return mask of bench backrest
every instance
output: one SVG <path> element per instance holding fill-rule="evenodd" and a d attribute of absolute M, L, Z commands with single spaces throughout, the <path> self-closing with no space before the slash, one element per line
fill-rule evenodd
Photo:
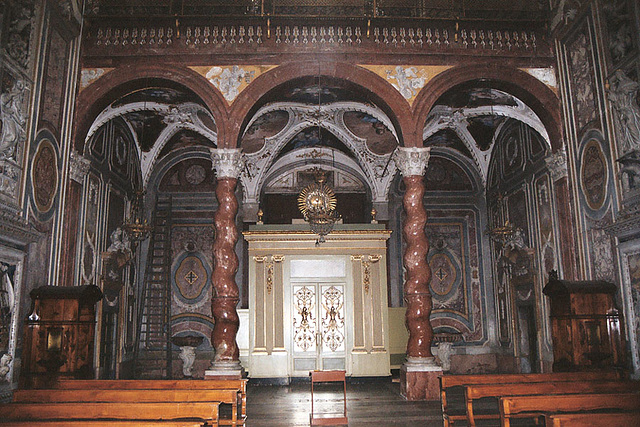
<path fill-rule="evenodd" d="M 577 412 L 602 409 L 623 410 L 636 410 L 640 405 L 640 394 L 636 393 L 617 393 L 612 394 L 587 394 L 516 396 L 500 397 L 500 411 L 501 417 L 530 412 L 538 413 L 553 412 Z"/>
<path fill-rule="evenodd" d="M 592 413 L 570 414 L 554 414 L 549 416 L 547 425 L 554 427 L 573 427 L 578 426 L 601 427 L 626 426 L 636 426 L 640 425 L 640 412 L 608 412 L 604 413 Z"/>
<path fill-rule="evenodd" d="M 9 419 L 62 419 L 66 420 L 77 419 L 158 419 L 167 419 L 196 418 L 208 421 L 218 421 L 218 404 L 209 402 L 147 402 L 137 403 L 129 402 L 121 403 L 103 402 L 83 403 L 74 402 L 70 403 L 10 403 L 0 406 L 0 418 L 4 420 Z"/>
<path fill-rule="evenodd" d="M 577 381 L 608 380 L 619 379 L 619 374 L 614 371 L 600 371 L 596 372 L 582 372 L 560 373 L 519 374 L 493 374 L 471 375 L 447 375 L 440 377 L 441 388 L 446 388 L 474 384 L 493 384 L 516 383 L 534 383 L 552 381 Z"/>
<path fill-rule="evenodd" d="M 184 389 L 191 390 L 214 389 L 231 389 L 246 390 L 246 379 L 239 379 L 235 380 L 59 380 L 51 386 L 57 389 L 128 389 L 132 390 L 139 389 Z"/>
<path fill-rule="evenodd" d="M 75 390 L 64 389 L 60 390 L 53 390 L 39 389 L 37 390 L 15 390 L 13 398 L 14 402 L 34 403 L 57 402 L 216 402 L 232 404 L 237 403 L 237 390 L 231 390 L 115 390 L 111 389 Z"/>
<path fill-rule="evenodd" d="M 548 394 L 605 393 L 620 392 L 631 392 L 640 390 L 640 382 L 636 381 L 564 381 L 560 382 L 528 383 L 514 383 L 497 385 L 493 384 L 477 385 L 471 385 L 465 386 L 465 397 L 468 401 L 488 397 Z"/>

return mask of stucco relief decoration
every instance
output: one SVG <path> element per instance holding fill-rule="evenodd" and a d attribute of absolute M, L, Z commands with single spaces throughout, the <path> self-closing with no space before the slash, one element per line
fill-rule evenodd
<path fill-rule="evenodd" d="M 16 160 L 19 150 L 19 145 L 25 141 L 26 137 L 26 127 L 27 117 L 23 109 L 26 86 L 22 80 L 18 79 L 14 81 L 10 90 L 3 92 L 0 96 L 0 117 L 1 121 L 0 142 L 0 159 L 9 159 Z"/>
<path fill-rule="evenodd" d="M 554 0 L 551 2 L 552 14 L 552 22 L 551 29 L 555 28 L 558 24 L 562 23 L 566 25 L 572 20 L 576 17 L 578 11 L 581 6 L 581 1 L 577 0 Z"/>
<path fill-rule="evenodd" d="M 69 163 L 69 175 L 72 180 L 80 184 L 82 184 L 86 175 L 88 174 L 90 167 L 90 160 L 86 158 L 73 149 L 70 154 Z"/>
<path fill-rule="evenodd" d="M 34 22 L 34 11 L 33 0 L 23 0 L 17 3 L 21 5 L 12 11 L 13 12 L 10 19 L 5 49 L 9 57 L 16 61 L 21 66 L 26 68 L 29 60 L 29 47 L 31 32 Z"/>
<path fill-rule="evenodd" d="M 48 212 L 52 205 L 57 191 L 58 183 L 58 162 L 56 153 L 53 144 L 49 140 L 45 138 L 40 143 L 33 160 L 32 171 L 32 177 L 33 195 L 36 206 L 40 212 Z"/>
<path fill-rule="evenodd" d="M 437 75 L 452 67 L 449 66 L 404 66 L 400 65 L 396 66 L 384 65 L 359 65 L 369 70 L 386 80 L 396 89 L 400 92 L 405 99 L 411 103 L 414 101 L 417 95 L 424 86 Z"/>
<path fill-rule="evenodd" d="M 394 70 L 386 70 L 387 80 L 391 81 L 391 83 L 401 94 L 405 99 L 409 100 L 415 97 L 426 83 L 427 81 L 426 77 L 415 67 L 408 67 L 396 66 Z"/>
<path fill-rule="evenodd" d="M 229 102 L 233 102 L 240 92 L 240 88 L 243 83 L 247 85 L 251 82 L 255 75 L 255 71 L 249 71 L 236 65 L 230 67 L 213 67 L 207 72 L 206 77 L 210 83 L 220 90 L 224 97 Z"/>
<path fill-rule="evenodd" d="M 243 156 L 240 149 L 214 149 L 210 149 L 213 165 L 213 169 L 216 171 L 217 179 L 226 178 L 230 178 L 237 179 L 242 172 L 245 164 Z"/>
<path fill-rule="evenodd" d="M 602 1 L 602 9 L 608 30 L 608 45 L 611 61 L 615 64 L 620 63 L 630 56 L 634 48 L 633 32 L 635 25 L 632 17 L 634 12 L 628 7 L 634 2 L 625 0 Z"/>
<path fill-rule="evenodd" d="M 550 154 L 545 158 L 545 162 L 549 171 L 551 177 L 554 182 L 568 175 L 567 156 L 565 146 L 554 153 Z"/>
<path fill-rule="evenodd" d="M 607 194 L 607 185 L 608 171 L 606 159 L 599 141 L 594 138 L 587 142 L 583 151 L 581 162 L 580 179 L 581 189 L 587 204 L 592 210 L 596 211 L 603 207 Z"/>
<path fill-rule="evenodd" d="M 394 152 L 393 157 L 394 162 L 401 172 L 403 177 L 414 176 L 414 175 L 419 176 L 423 175 L 427 167 L 430 156 L 430 148 L 410 147 L 398 147 L 398 149 Z"/>
<path fill-rule="evenodd" d="M 608 97 L 615 113 L 615 120 L 618 139 L 618 146 L 623 154 L 640 149 L 640 107 L 637 100 L 638 92 L 640 88 L 640 84 L 634 81 L 627 76 L 624 71 L 619 70 L 614 73 L 609 82 Z"/>
<path fill-rule="evenodd" d="M 640 362 L 640 342 L 637 341 L 640 339 L 640 253 L 632 253 L 627 257 L 631 295 L 630 295 L 633 313 L 634 313 L 634 323 L 633 327 L 635 330 L 631 335 L 636 341 L 636 360 Z"/>
<path fill-rule="evenodd" d="M 569 57 L 572 92 L 576 124 L 578 130 L 582 129 L 584 126 L 596 118 L 597 111 L 594 87 L 594 73 L 592 59 L 592 49 L 588 37 L 586 29 L 584 32 L 580 33 L 574 42 L 568 47 Z"/>
<path fill-rule="evenodd" d="M 589 237 L 593 270 L 594 278 L 602 280 L 615 281 L 615 265 L 612 246 L 613 242 L 611 236 L 602 228 L 608 220 L 597 222 L 592 222 Z"/>
<path fill-rule="evenodd" d="M 81 70 L 80 87 L 81 90 L 84 89 L 104 75 L 108 72 L 112 70 L 112 68 L 92 68 L 86 69 L 86 68 Z"/>

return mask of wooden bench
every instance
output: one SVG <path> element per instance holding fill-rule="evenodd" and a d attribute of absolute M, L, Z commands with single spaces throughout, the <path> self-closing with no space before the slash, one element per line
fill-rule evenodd
<path fill-rule="evenodd" d="M 554 414 L 563 413 L 581 413 L 591 411 L 602 411 L 607 410 L 611 412 L 634 411 L 640 407 L 640 393 L 611 393 L 609 394 L 582 394 L 523 396 L 515 396 L 501 397 L 499 401 L 501 427 L 509 427 L 511 418 L 518 417 L 537 418 L 543 416 L 547 418 Z"/>
<path fill-rule="evenodd" d="M 100 421 L 104 422 L 114 420 L 151 422 L 169 420 L 182 420 L 217 426 L 218 422 L 218 403 L 208 402 L 102 402 L 93 402 L 89 404 L 82 402 L 33 403 L 12 402 L 0 406 L 0 420 L 5 422 L 14 421 L 26 421 L 39 426 L 42 420 L 72 421 Z"/>
<path fill-rule="evenodd" d="M 542 395 L 572 394 L 609 393 L 632 392 L 640 390 L 640 382 L 636 381 L 552 381 L 554 382 L 534 383 L 517 383 L 494 385 L 496 384 L 469 385 L 465 386 L 465 400 L 467 416 L 467 421 L 470 426 L 475 426 L 475 419 L 499 419 L 499 413 L 497 405 L 497 398 L 505 396 Z M 495 412 L 491 413 L 474 414 L 474 401 L 487 398 L 495 398 Z"/>
<path fill-rule="evenodd" d="M 458 420 L 467 420 L 466 408 L 464 402 L 464 397 L 463 386 L 467 385 L 488 384 L 525 383 L 539 383 L 553 381 L 584 381 L 613 380 L 618 379 L 620 376 L 616 371 L 602 371 L 598 372 L 545 373 L 531 374 L 495 374 L 461 375 L 448 375 L 440 377 L 441 401 L 445 427 L 452 425 Z M 450 401 L 455 399 L 457 396 L 459 401 L 457 406 L 451 407 Z M 459 390 L 459 395 L 455 395 L 455 390 Z"/>
<path fill-rule="evenodd" d="M 220 403 L 232 404 L 232 410 L 231 419 L 222 418 L 218 421 L 222 425 L 244 425 L 246 418 L 246 379 L 238 379 L 236 380 L 59 380 L 52 386 L 56 389 L 75 390 L 194 390 L 228 390 L 236 393 L 236 398 L 231 402 L 224 401 Z M 240 411 L 237 410 L 239 405 Z"/>
<path fill-rule="evenodd" d="M 640 412 L 620 412 L 608 413 L 581 413 L 553 414 L 548 416 L 546 422 L 547 427 L 636 427 L 640 425 Z"/>
<path fill-rule="evenodd" d="M 63 421 L 37 420 L 37 427 L 103 427 L 202 427 L 207 424 L 199 421 L 184 421 L 162 420 L 110 420 L 106 421 L 102 420 L 87 420 L 73 421 L 67 420 Z M 34 427 L 34 420 L 12 421 L 0 421 L 1 427 Z"/>

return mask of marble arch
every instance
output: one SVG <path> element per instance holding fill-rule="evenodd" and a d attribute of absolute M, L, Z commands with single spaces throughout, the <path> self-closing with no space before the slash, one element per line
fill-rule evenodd
<path fill-rule="evenodd" d="M 237 97 L 232 106 L 229 115 L 228 139 L 219 137 L 221 149 L 223 142 L 235 141 L 235 146 L 239 145 L 240 138 L 249 121 L 252 111 L 261 98 L 278 86 L 296 78 L 312 76 L 330 77 L 340 80 L 345 80 L 365 90 L 367 94 L 375 98 L 379 107 L 381 107 L 394 123 L 400 145 L 407 145 L 407 141 L 417 138 L 421 135 L 421 130 L 417 133 L 416 128 L 409 104 L 393 86 L 375 73 L 353 64 L 338 62 L 328 62 L 307 61 L 302 62 L 283 64 L 259 76 Z"/>
<path fill-rule="evenodd" d="M 491 82 L 491 87 L 508 93 L 523 101 L 539 118 L 547 131 L 551 145 L 554 151 L 560 148 L 563 144 L 560 102 L 558 96 L 548 87 L 538 79 L 519 69 L 494 63 L 486 63 L 452 68 L 441 73 L 428 82 L 418 95 L 413 105 L 413 111 L 417 128 L 415 132 L 422 134 L 424 124 L 429 114 L 440 97 L 453 88 L 467 82 L 482 80 L 487 80 Z"/>
<path fill-rule="evenodd" d="M 93 123 L 100 113 L 119 97 L 127 93 L 132 89 L 140 89 L 144 84 L 145 80 L 156 79 L 179 84 L 196 94 L 208 108 L 216 123 L 218 140 L 225 141 L 226 130 L 225 125 L 229 122 L 227 113 L 228 107 L 221 93 L 203 77 L 196 72 L 188 68 L 175 65 L 159 64 L 126 64 L 107 73 L 97 81 L 87 87 L 79 93 L 76 106 L 76 117 L 74 129 L 74 145 L 77 151 L 82 152 L 86 138 Z"/>

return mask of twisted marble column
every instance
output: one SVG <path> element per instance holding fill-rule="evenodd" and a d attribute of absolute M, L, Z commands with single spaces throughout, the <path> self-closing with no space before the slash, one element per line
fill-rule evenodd
<path fill-rule="evenodd" d="M 394 161 L 402 173 L 406 189 L 403 201 L 406 217 L 403 232 L 404 238 L 407 245 L 404 255 L 403 261 L 406 271 L 406 281 L 404 287 L 404 297 L 407 305 L 406 318 L 406 323 L 409 333 L 409 338 L 407 346 L 407 362 L 413 362 L 417 358 L 432 358 L 431 347 L 433 336 L 433 331 L 430 321 L 430 316 L 432 305 L 429 283 L 431 272 L 427 262 L 427 256 L 429 245 L 425 232 L 427 217 L 423 202 L 425 190 L 423 175 L 428 163 L 430 153 L 429 148 L 401 148 L 395 152 Z"/>
<path fill-rule="evenodd" d="M 214 265 L 212 280 L 215 293 L 212 299 L 212 312 L 215 323 L 211 341 L 215 351 L 215 356 L 211 368 L 216 371 L 235 370 L 240 370 L 239 351 L 236 341 L 239 324 L 239 319 L 236 307 L 239 301 L 239 290 L 234 278 L 239 264 L 235 251 L 238 235 L 235 219 L 238 209 L 238 204 L 235 194 L 237 179 L 243 166 L 241 153 L 239 149 L 211 149 L 213 166 L 216 171 L 217 177 L 216 195 L 219 205 L 214 217 L 214 222 L 216 233 L 213 247 Z"/>

